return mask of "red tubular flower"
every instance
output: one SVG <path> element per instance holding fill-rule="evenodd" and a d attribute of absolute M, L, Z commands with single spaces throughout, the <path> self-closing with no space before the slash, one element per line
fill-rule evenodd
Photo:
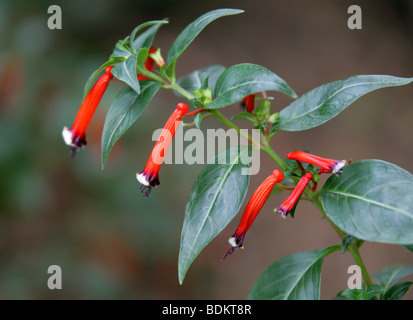
<path fill-rule="evenodd" d="M 282 204 L 278 207 L 277 207 L 275 211 L 281 214 L 281 215 L 284 219 L 290 212 L 294 207 L 300 197 L 302 193 L 305 189 L 307 185 L 312 178 L 312 173 L 308 172 L 301 178 L 292 192 Z"/>
<path fill-rule="evenodd" d="M 149 55 L 145 63 L 145 67 L 148 71 L 152 71 L 156 62 L 159 68 L 163 66 L 165 63 L 162 57 L 161 56 L 157 56 L 157 59 L 155 60 L 150 56 Z M 151 46 L 149 50 L 149 54 L 155 54 L 157 51 L 157 49 Z M 138 80 L 141 80 L 148 79 L 148 77 L 141 75 L 138 74 Z"/>
<path fill-rule="evenodd" d="M 189 109 L 187 105 L 183 103 L 179 103 L 175 111 L 171 115 L 167 121 L 153 149 L 144 169 L 141 173 L 137 173 L 136 176 L 137 180 L 142 184 L 141 191 L 144 197 L 148 197 L 152 187 L 155 187 L 160 184 L 159 177 L 159 171 L 167 151 L 183 115 L 188 112 Z"/>
<path fill-rule="evenodd" d="M 113 67 L 109 66 L 106 69 L 104 74 L 100 77 L 92 88 L 87 95 L 82 104 L 78 112 L 73 125 L 70 130 L 65 126 L 62 132 L 63 138 L 67 145 L 71 146 L 71 154 L 73 155 L 78 149 L 83 147 L 87 144 L 86 139 L 86 130 L 99 103 L 108 86 L 110 81 L 113 77 L 111 71 Z"/>
<path fill-rule="evenodd" d="M 313 164 L 320 167 L 320 173 L 332 173 L 337 175 L 341 173 L 343 168 L 347 164 L 346 160 L 338 160 L 328 159 L 317 156 L 300 151 L 294 151 L 296 152 L 291 152 L 287 154 L 287 158 L 291 160 L 295 160 L 298 162 L 304 162 L 308 163 Z"/>
<path fill-rule="evenodd" d="M 243 247 L 243 241 L 246 233 L 262 208 L 273 189 L 274 185 L 281 182 L 284 178 L 283 173 L 277 169 L 272 172 L 272 174 L 265 179 L 256 190 L 251 197 L 245 209 L 239 225 L 236 231 L 228 241 L 232 246 L 226 254 L 224 258 L 229 254 L 231 254 L 236 248 Z"/>
<path fill-rule="evenodd" d="M 241 104 L 244 108 L 244 106 L 246 107 L 246 111 L 250 113 L 254 110 L 255 104 L 255 94 L 251 94 L 243 98 Z"/>

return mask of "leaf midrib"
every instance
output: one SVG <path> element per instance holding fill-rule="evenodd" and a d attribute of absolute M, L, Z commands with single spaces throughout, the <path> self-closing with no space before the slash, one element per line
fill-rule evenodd
<path fill-rule="evenodd" d="M 410 213 L 395 207 L 390 206 L 383 203 L 378 202 L 371 199 L 362 197 L 351 193 L 342 192 L 334 190 L 325 190 L 324 192 L 328 193 L 335 194 L 346 197 L 349 197 L 367 202 L 367 203 L 375 205 L 389 210 L 398 212 L 403 215 L 411 219 L 413 219 L 413 215 Z"/>
<path fill-rule="evenodd" d="M 298 283 L 300 282 L 303 277 L 305 273 L 307 273 L 310 268 L 322 258 L 324 259 L 327 255 L 332 253 L 338 250 L 341 246 L 336 245 L 338 246 L 334 246 L 327 248 L 326 248 L 320 252 L 320 254 L 316 256 L 312 263 L 307 266 L 307 268 L 305 268 L 303 272 L 296 273 L 293 275 L 299 275 L 299 276 L 292 286 L 290 286 L 290 290 L 286 293 L 278 295 L 279 296 L 284 296 L 284 299 L 286 299 L 290 296 L 292 291 L 296 288 Z M 273 282 L 264 287 L 262 288 L 265 288 L 274 285 L 275 282 Z M 279 277 L 277 280 L 278 282 L 282 280 L 287 277 L 287 276 L 280 279 Z M 276 296 L 270 298 L 274 300 Z M 294 264 L 289 264 L 292 265 Z"/>
<path fill-rule="evenodd" d="M 386 87 L 403 85 L 405 83 L 403 82 L 399 83 L 395 83 L 387 81 L 377 81 L 373 82 L 362 82 L 355 84 L 347 86 L 343 86 L 340 90 L 338 90 L 331 95 L 322 103 L 317 105 L 313 108 L 293 119 L 291 118 L 286 122 L 284 123 L 289 123 L 307 115 L 317 109 L 318 109 L 325 103 L 345 89 L 346 89 L 357 86 L 368 85 L 377 85 L 379 84 L 386 85 Z M 377 89 L 379 88 L 375 88 L 366 92 L 361 95 L 362 96 L 368 93 Z M 347 81 L 348 79 L 346 80 L 340 80 L 343 81 Z"/>
<path fill-rule="evenodd" d="M 240 159 L 241 150 L 236 159 L 228 168 L 228 169 L 225 174 L 222 178 L 218 188 L 217 188 L 213 199 L 210 203 L 210 205 L 208 209 L 208 213 L 203 220 L 203 221 L 199 230 L 202 230 L 207 221 L 213 206 L 214 206 L 220 192 L 217 191 L 220 191 L 227 177 L 233 169 L 238 162 L 239 157 Z M 197 240 L 200 234 L 200 232 L 198 232 L 195 237 L 192 243 L 196 243 Z M 189 253 L 190 252 L 188 252 L 185 259 L 186 261 Z M 193 245 L 191 250 L 192 251 L 193 249 Z"/>

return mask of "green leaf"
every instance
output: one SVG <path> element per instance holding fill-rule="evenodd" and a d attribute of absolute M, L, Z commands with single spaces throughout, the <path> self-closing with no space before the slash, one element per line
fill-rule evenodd
<path fill-rule="evenodd" d="M 348 289 L 341 292 L 338 295 L 339 298 L 345 298 L 345 300 L 377 300 L 377 296 L 386 292 L 387 288 L 374 284 L 370 285 L 367 289 L 365 283 L 363 283 L 363 285 L 361 289 Z"/>
<path fill-rule="evenodd" d="M 342 244 L 342 254 L 346 254 L 345 253 L 349 246 L 353 245 L 354 246 L 358 248 L 365 242 L 362 240 L 360 240 L 355 237 L 351 235 L 347 234 L 343 239 Z"/>
<path fill-rule="evenodd" d="M 141 48 L 137 54 L 137 64 L 138 68 L 140 68 L 144 70 L 146 70 L 145 64 L 147 60 L 149 55 L 149 51 L 148 49 L 144 47 L 145 48 Z"/>
<path fill-rule="evenodd" d="M 249 176 L 245 171 L 249 169 L 250 164 L 245 164 L 244 158 L 248 152 L 248 146 L 241 146 L 238 152 L 238 147 L 231 147 L 217 154 L 213 162 L 206 165 L 192 187 L 186 206 L 180 246 L 178 271 L 179 275 L 179 281 L 181 284 L 190 265 L 201 251 L 214 237 L 220 233 L 235 216 L 239 210 L 243 202 L 247 192 L 249 183 Z"/>
<path fill-rule="evenodd" d="M 122 61 L 124 60 L 132 54 L 131 50 L 128 46 L 129 37 L 128 35 L 125 39 L 121 40 L 119 40 L 116 44 L 113 52 L 110 57 L 110 60 L 115 61 Z"/>
<path fill-rule="evenodd" d="M 383 75 L 357 75 L 344 80 L 337 81 L 323 85 L 304 94 L 285 108 L 281 110 L 278 123 L 273 126 L 273 131 L 281 130 L 288 131 L 300 131 L 310 129 L 318 126 L 322 124 L 336 116 L 348 106 L 362 96 L 372 91 L 380 88 L 405 85 L 412 82 L 413 78 L 405 78 Z"/>
<path fill-rule="evenodd" d="M 389 287 L 394 283 L 403 278 L 413 273 L 413 265 L 406 265 L 408 266 L 400 265 L 392 265 L 394 266 L 389 266 L 373 275 L 380 285 L 387 287 Z"/>
<path fill-rule="evenodd" d="M 152 45 L 155 36 L 159 29 L 164 23 L 168 23 L 168 21 L 164 20 L 164 22 L 156 24 L 152 26 L 143 32 L 134 40 L 133 45 L 135 51 L 137 52 L 142 48 L 147 48 L 149 49 Z"/>
<path fill-rule="evenodd" d="M 219 77 L 216 82 L 214 95 L 215 99 L 205 107 L 209 109 L 218 109 L 238 102 L 247 95 L 265 91 L 279 91 L 291 97 L 296 97 L 296 95 L 287 83 L 277 75 L 262 66 L 253 64 L 244 63 L 228 67 Z"/>
<path fill-rule="evenodd" d="M 208 78 L 208 87 L 211 88 L 212 94 L 214 94 L 214 90 L 216 82 L 218 78 L 222 73 L 225 69 L 225 67 L 221 65 L 212 65 L 207 67 L 193 72 L 177 80 L 177 84 L 186 90 L 190 92 L 196 91 L 202 88 L 204 83 Z"/>
<path fill-rule="evenodd" d="M 341 249 L 340 244 L 322 249 L 313 251 L 298 253 L 286 256 L 272 263 L 259 277 L 255 283 L 247 299 L 264 300 L 318 300 L 320 297 L 321 267 L 325 257 L 330 254 Z"/>
<path fill-rule="evenodd" d="M 130 43 L 130 48 L 135 52 L 144 47 L 149 48 L 151 45 L 155 35 L 159 28 L 162 24 L 168 23 L 168 21 L 166 20 L 157 20 L 153 21 L 150 21 L 142 24 L 137 27 L 133 30 L 129 39 Z M 136 34 L 141 30 L 146 27 L 151 26 L 151 25 L 155 25 L 149 29 L 144 33 L 142 33 L 139 37 L 135 39 Z"/>
<path fill-rule="evenodd" d="M 383 294 L 382 299 L 383 300 L 401 300 L 405 294 L 406 294 L 413 282 L 409 281 L 398 283 L 391 287 Z"/>
<path fill-rule="evenodd" d="M 344 254 L 349 246 L 357 239 L 353 236 L 351 235 L 347 235 L 343 238 L 342 243 L 342 254 Z"/>
<path fill-rule="evenodd" d="M 231 121 L 238 119 L 243 119 L 249 121 L 254 124 L 257 124 L 258 122 L 257 118 L 252 114 L 250 112 L 244 111 L 246 112 L 242 112 L 230 118 Z"/>
<path fill-rule="evenodd" d="M 328 217 L 335 225 L 345 232 L 363 240 L 387 243 L 402 244 L 413 244 L 413 175 L 394 164 L 379 160 L 364 160 L 349 164 L 343 169 L 343 173 L 339 176 L 333 175 L 328 179 L 321 190 L 322 203 Z"/>
<path fill-rule="evenodd" d="M 176 61 L 172 63 L 167 65 L 165 64 L 162 66 L 161 71 L 163 67 L 165 70 L 164 69 L 165 78 L 172 82 L 172 83 L 176 81 L 175 69 L 176 67 Z"/>
<path fill-rule="evenodd" d="M 128 85 L 138 94 L 140 93 L 140 85 L 137 76 L 136 65 L 137 67 L 137 58 L 138 54 L 134 53 L 128 57 L 125 61 L 123 61 L 116 66 L 112 69 L 112 73 L 114 77 L 124 82 Z"/>
<path fill-rule="evenodd" d="M 380 295 L 386 292 L 387 290 L 387 288 L 380 285 L 374 284 L 373 284 L 369 286 L 367 290 L 367 299 L 372 300 L 376 300 L 378 295 Z"/>
<path fill-rule="evenodd" d="M 141 80 L 141 93 L 138 95 L 132 88 L 128 87 L 123 88 L 117 95 L 108 111 L 105 121 L 104 128 L 102 134 L 102 144 L 101 151 L 102 169 L 110 151 L 116 142 L 123 134 L 134 122 L 137 119 L 159 89 L 161 84 L 157 82 L 146 80 Z"/>
<path fill-rule="evenodd" d="M 365 291 L 361 289 L 346 289 L 338 294 L 337 296 L 339 299 L 348 300 L 367 300 L 367 297 Z"/>
<path fill-rule="evenodd" d="M 243 12 L 243 10 L 233 9 L 218 9 L 209 12 L 203 15 L 188 25 L 181 33 L 176 39 L 172 45 L 168 53 L 167 60 L 167 64 L 170 65 L 174 63 L 183 52 L 202 30 L 210 23 L 218 18 L 225 16 L 231 15 L 238 14 Z"/>
<path fill-rule="evenodd" d="M 194 120 L 194 121 L 196 128 L 200 129 L 201 124 L 202 120 L 206 117 L 208 117 L 208 111 L 203 111 L 195 115 Z"/>

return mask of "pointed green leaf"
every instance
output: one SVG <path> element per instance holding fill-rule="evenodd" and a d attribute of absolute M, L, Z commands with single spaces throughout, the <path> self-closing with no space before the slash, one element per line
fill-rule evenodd
<path fill-rule="evenodd" d="M 379 160 L 363 160 L 349 164 L 343 169 L 343 173 L 339 176 L 333 175 L 328 179 L 321 190 L 322 203 L 328 217 L 335 225 L 345 232 L 363 240 L 404 245 L 413 244 L 413 175 L 394 164 Z"/>
<path fill-rule="evenodd" d="M 343 238 L 342 243 L 342 254 L 346 254 L 345 253 L 347 249 L 353 242 L 357 240 L 354 236 L 351 235 L 347 235 Z"/>
<path fill-rule="evenodd" d="M 194 120 L 194 121 L 196 128 L 200 129 L 201 123 L 204 118 L 205 117 L 209 116 L 207 115 L 207 111 L 203 111 L 195 115 Z"/>
<path fill-rule="evenodd" d="M 138 94 L 140 93 L 140 85 L 137 76 L 136 65 L 137 67 L 137 59 L 138 53 L 133 53 L 135 54 L 130 55 L 126 60 L 121 62 L 117 66 L 112 69 L 112 73 L 114 77 L 124 82 L 128 85 Z"/>
<path fill-rule="evenodd" d="M 362 96 L 374 90 L 386 87 L 406 85 L 412 82 L 413 78 L 405 78 L 383 75 L 357 75 L 344 80 L 337 81 L 323 85 L 304 94 L 280 112 L 278 123 L 273 126 L 272 131 L 284 130 L 285 131 L 300 131 L 310 129 L 318 126 L 322 124 L 336 116 L 348 106 Z"/>
<path fill-rule="evenodd" d="M 260 300 L 318 300 L 320 297 L 321 269 L 325 257 L 330 254 L 341 249 L 340 244 L 322 249 L 313 251 L 298 253 L 286 256 L 272 263 L 259 277 L 255 283 L 247 299 Z"/>
<path fill-rule="evenodd" d="M 391 287 L 383 294 L 382 299 L 383 300 L 401 300 L 405 294 L 406 294 L 413 282 L 409 281 L 398 283 Z"/>
<path fill-rule="evenodd" d="M 362 289 L 346 289 L 338 294 L 337 297 L 338 299 L 343 300 L 368 300 L 366 294 L 366 292 Z"/>
<path fill-rule="evenodd" d="M 128 35 L 125 39 L 121 40 L 119 40 L 116 44 L 113 52 L 110 57 L 110 60 L 117 61 L 122 61 L 124 60 L 133 53 L 129 47 L 128 44 L 129 40 L 129 36 Z"/>
<path fill-rule="evenodd" d="M 373 275 L 380 285 L 387 287 L 389 287 L 394 283 L 403 278 L 411 274 L 413 274 L 413 265 L 392 265 L 394 266 L 389 266 Z"/>
<path fill-rule="evenodd" d="M 237 147 L 231 147 L 219 153 L 214 159 L 213 163 L 207 164 L 204 168 L 192 187 L 186 206 L 180 246 L 178 271 L 180 283 L 182 283 L 188 268 L 203 248 L 217 235 L 222 231 L 235 216 L 239 210 L 243 202 L 246 195 L 249 183 L 249 176 L 245 171 L 249 169 L 250 164 L 245 164 L 245 159 L 248 149 L 246 146 L 241 146 L 239 152 Z"/>
<path fill-rule="evenodd" d="M 145 64 L 147 60 L 149 55 L 149 51 L 148 49 L 144 47 L 145 48 L 141 48 L 137 54 L 137 63 L 138 67 L 146 70 Z"/>
<path fill-rule="evenodd" d="M 386 292 L 387 288 L 380 285 L 374 284 L 373 284 L 369 286 L 366 293 L 367 297 L 367 299 L 372 300 L 376 300 L 378 296 Z"/>
<path fill-rule="evenodd" d="M 242 112 L 230 118 L 231 121 L 238 119 L 243 119 L 249 121 L 254 124 L 257 124 L 259 122 L 255 116 L 251 113 L 246 111 L 244 112 Z"/>
<path fill-rule="evenodd" d="M 244 63 L 228 67 L 219 77 L 216 82 L 214 95 L 215 99 L 205 107 L 209 109 L 218 109 L 238 102 L 247 95 L 265 91 L 279 91 L 291 97 L 296 97 L 296 95 L 287 83 L 277 75 L 264 67 L 253 64 Z"/>
<path fill-rule="evenodd" d="M 102 147 L 101 151 L 102 169 L 110 151 L 116 142 L 133 123 L 137 119 L 159 89 L 161 85 L 160 83 L 147 80 L 142 80 L 141 93 L 138 95 L 131 87 L 126 87 L 121 90 L 115 98 L 107 114 L 102 135 Z"/>
<path fill-rule="evenodd" d="M 238 14 L 243 12 L 243 10 L 233 9 L 218 9 L 209 12 L 203 15 L 188 25 L 181 33 L 176 39 L 172 45 L 168 53 L 167 60 L 167 64 L 170 65 L 175 62 L 178 58 L 202 30 L 210 23 L 218 18 L 225 16 L 231 15 Z"/>
<path fill-rule="evenodd" d="M 214 90 L 216 82 L 218 78 L 222 73 L 225 69 L 225 67 L 221 65 L 212 65 L 207 67 L 193 72 L 177 80 L 178 85 L 179 85 L 186 90 L 190 92 L 196 91 L 203 87 L 204 82 L 208 79 L 208 87 L 211 88 L 212 94 L 214 94 Z"/>
<path fill-rule="evenodd" d="M 130 48 L 136 52 L 143 47 L 149 48 L 157 31 L 161 25 L 162 24 L 168 23 L 168 21 L 164 20 L 156 20 L 154 21 L 150 21 L 142 24 L 137 27 L 133 30 L 129 39 L 130 43 Z M 152 25 L 156 25 L 149 29 L 144 33 L 142 33 L 135 41 L 136 34 L 141 30 Z"/>
<path fill-rule="evenodd" d="M 348 289 L 343 291 L 339 293 L 337 297 L 340 299 L 340 298 L 344 298 L 344 300 L 377 300 L 377 296 L 382 294 L 386 292 L 387 288 L 374 284 L 370 285 L 367 289 L 365 284 L 364 282 L 361 289 Z"/>

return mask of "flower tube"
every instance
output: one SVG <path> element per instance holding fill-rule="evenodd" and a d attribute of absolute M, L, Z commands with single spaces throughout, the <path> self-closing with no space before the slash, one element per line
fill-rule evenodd
<path fill-rule="evenodd" d="M 154 147 L 143 171 L 136 174 L 137 180 L 142 184 L 141 191 L 144 196 L 147 198 L 152 188 L 160 184 L 159 175 L 159 171 L 167 151 L 171 143 L 183 115 L 188 112 L 189 109 L 187 105 L 183 103 L 179 103 L 176 108 L 167 121 Z"/>
<path fill-rule="evenodd" d="M 287 154 L 287 158 L 291 160 L 295 160 L 298 162 L 304 162 L 312 164 L 320 167 L 320 173 L 331 173 L 339 175 L 342 171 L 343 167 L 347 164 L 346 160 L 336 160 L 324 158 L 307 153 L 300 151 L 294 151 L 296 152 L 291 152 Z"/>
<path fill-rule="evenodd" d="M 284 178 L 283 173 L 277 169 L 272 172 L 272 174 L 265 179 L 256 190 L 251 197 L 245 209 L 243 214 L 239 225 L 236 231 L 228 241 L 232 246 L 226 254 L 223 259 L 229 254 L 231 254 L 237 248 L 243 248 L 243 241 L 246 233 L 250 227 L 265 203 L 272 191 L 275 184 L 280 183 Z"/>
<path fill-rule="evenodd" d="M 296 204 L 307 185 L 312 178 L 314 176 L 309 172 L 307 172 L 300 180 L 292 192 L 282 204 L 273 211 L 275 211 L 281 214 L 281 215 L 284 219 L 289 214 Z"/>
<path fill-rule="evenodd" d="M 87 144 L 86 139 L 86 132 L 87 128 L 100 101 L 108 86 L 110 81 L 113 77 L 111 71 L 113 67 L 109 66 L 106 69 L 104 74 L 100 77 L 84 99 L 75 119 L 73 126 L 69 129 L 66 127 L 63 128 L 62 135 L 64 140 L 67 145 L 71 146 L 71 154 L 73 155 L 79 149 L 83 147 Z"/>

